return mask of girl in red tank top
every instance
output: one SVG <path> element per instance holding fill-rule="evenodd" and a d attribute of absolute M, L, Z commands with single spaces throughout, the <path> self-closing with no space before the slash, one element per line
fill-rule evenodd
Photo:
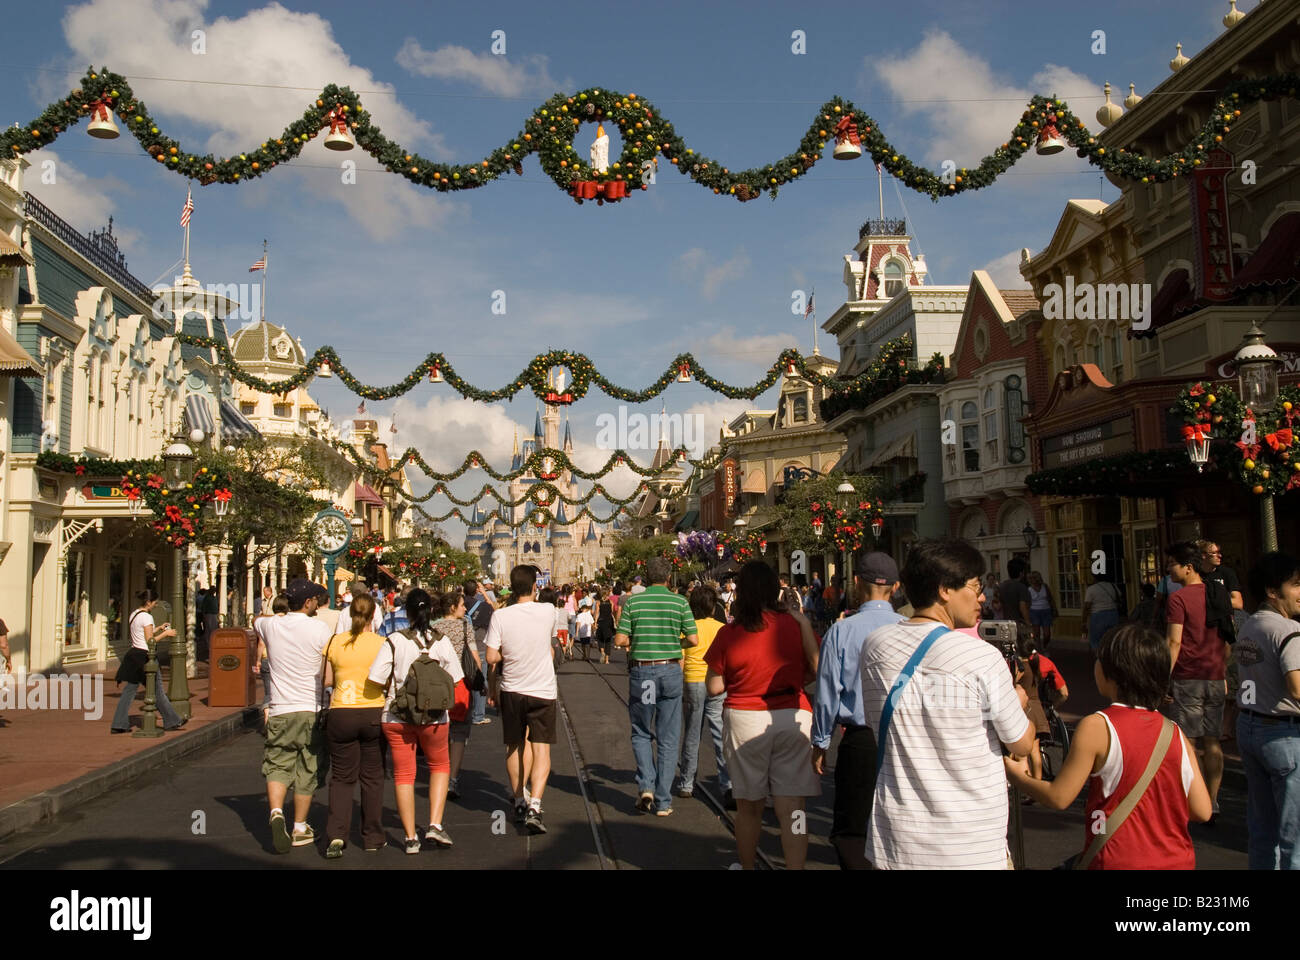
<path fill-rule="evenodd" d="M 1166 639 L 1141 624 L 1128 624 L 1111 631 L 1102 641 L 1093 673 L 1097 688 L 1113 705 L 1080 721 L 1069 754 L 1056 779 L 1049 783 L 1030 778 L 1024 759 L 1006 758 L 1008 777 L 1021 791 L 1043 805 L 1061 810 L 1071 805 L 1085 784 L 1089 786 L 1082 850 L 1086 853 L 1144 774 L 1166 720 L 1157 710 L 1164 698 L 1172 665 Z M 1088 869 L 1194 869 L 1196 859 L 1188 830 L 1188 820 L 1206 821 L 1213 812 L 1208 790 L 1184 736 L 1175 726 L 1162 760 L 1138 802 L 1088 864 Z"/>

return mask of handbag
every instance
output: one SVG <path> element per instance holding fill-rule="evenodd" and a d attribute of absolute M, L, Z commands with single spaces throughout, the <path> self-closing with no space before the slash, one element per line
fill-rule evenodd
<path fill-rule="evenodd" d="M 1168 752 L 1173 739 L 1174 723 L 1166 717 L 1162 717 L 1162 728 L 1143 774 L 1105 822 L 1106 828 L 1103 833 L 1096 835 L 1085 851 L 1072 865 L 1074 870 L 1086 870 L 1110 838 L 1114 836 L 1144 795 Z"/>
<path fill-rule="evenodd" d="M 473 629 L 466 624 L 466 638 L 462 646 L 461 657 L 461 665 L 468 691 L 474 692 L 483 692 L 486 688 L 486 682 L 483 672 L 475 662 L 471 647 L 475 640 Z"/>
<path fill-rule="evenodd" d="M 449 719 L 454 722 L 463 722 L 467 719 L 471 700 L 471 691 L 465 679 L 455 685 L 453 706 L 449 711 Z"/>

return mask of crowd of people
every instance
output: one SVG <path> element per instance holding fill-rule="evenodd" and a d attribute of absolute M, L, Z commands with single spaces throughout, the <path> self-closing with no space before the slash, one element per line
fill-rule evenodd
<path fill-rule="evenodd" d="M 636 811 L 664 818 L 697 790 L 700 740 L 711 738 L 724 803 L 734 811 L 738 868 L 753 869 L 765 807 L 776 810 L 786 867 L 802 868 L 808 852 L 807 802 L 819 794 L 835 735 L 832 842 L 842 868 L 1007 868 L 1010 785 L 1028 802 L 1064 810 L 1087 788 L 1081 852 L 1068 865 L 1088 869 L 1191 868 L 1196 860 L 1187 824 L 1217 817 L 1230 660 L 1236 674 L 1235 734 L 1248 782 L 1249 865 L 1255 869 L 1300 868 L 1300 560 L 1277 552 L 1260 557 L 1247 579 L 1256 612 L 1246 615 L 1240 582 L 1212 541 L 1175 543 L 1166 550 L 1166 576 L 1125 613 L 1123 588 L 1101 573 L 1083 595 L 1084 633 L 1095 655 L 1094 684 L 1109 706 L 1080 720 L 1064 763 L 1045 781 L 1037 741 L 1048 733 L 1044 708 L 1070 696 L 1066 681 L 1048 655 L 1058 603 L 1041 575 L 1013 559 L 1002 582 L 991 581 L 982 554 L 963 540 L 913 542 L 902 567 L 881 551 L 858 558 L 851 593 L 838 578 L 795 586 L 762 561 L 747 562 L 728 580 L 671 588 L 668 561 L 650 560 L 628 590 L 583 584 L 538 589 L 536 567 L 517 566 L 498 596 L 490 580 L 438 595 L 411 588 L 384 595 L 356 586 L 337 612 L 326 609 L 324 588 L 298 578 L 279 596 L 266 592 L 255 623 L 267 692 L 264 760 L 273 847 L 281 853 L 316 842 L 306 814 L 330 769 L 326 857 L 341 857 L 348 844 L 358 783 L 364 850 L 386 845 L 381 819 L 387 751 L 407 853 L 454 843 L 443 823 L 473 726 L 491 723 L 486 707 L 497 707 L 515 817 L 530 833 L 546 833 L 543 806 L 558 729 L 556 663 L 576 656 L 608 664 L 615 648 L 627 650 L 629 739 L 636 770 Z M 417 827 L 414 788 L 418 750 L 429 770 L 429 815 Z M 143 646 L 152 631 L 152 596 L 143 596 L 131 623 Z M 175 719 L 159 689 L 159 709 L 169 726 Z"/>

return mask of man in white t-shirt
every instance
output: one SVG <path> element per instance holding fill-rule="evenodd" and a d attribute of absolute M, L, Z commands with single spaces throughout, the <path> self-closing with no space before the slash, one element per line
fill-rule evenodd
<path fill-rule="evenodd" d="M 507 750 L 507 769 L 514 797 L 516 816 L 534 833 L 544 833 L 541 802 L 550 770 L 550 745 L 557 742 L 557 685 L 551 644 L 556 635 L 556 607 L 536 602 L 536 567 L 520 564 L 511 570 L 511 605 L 494 611 L 485 639 L 486 659 L 495 681 L 499 672 L 499 698 L 504 740 Z"/>
<path fill-rule="evenodd" d="M 1015 686 L 1006 663 L 995 646 L 957 630 L 975 625 L 981 602 L 984 560 L 977 550 L 963 541 L 920 540 L 913 544 L 900 578 L 915 611 L 911 619 L 874 629 L 864 641 L 861 660 L 863 708 L 881 754 L 865 849 L 867 859 L 878 869 L 1007 869 L 1008 787 L 999 745 L 1005 745 L 1014 756 L 1027 756 L 1036 733 L 1024 710 L 1024 692 Z M 944 630 L 932 641 L 907 682 L 903 677 L 906 666 L 936 627 Z M 880 732 L 887 700 L 894 704 L 885 733 Z"/>
<path fill-rule="evenodd" d="M 277 853 L 288 853 L 291 846 L 308 846 L 314 844 L 314 833 L 307 822 L 313 792 L 320 786 L 318 767 L 324 744 L 316 719 L 324 704 L 322 686 L 325 650 L 332 635 L 328 625 L 313 616 L 323 588 L 303 578 L 295 578 L 287 586 L 290 612 L 281 617 L 262 617 L 253 626 L 266 648 L 269 667 L 267 739 L 262 768 L 267 784 L 272 842 Z M 292 838 L 287 831 L 283 809 L 289 786 L 294 789 L 294 824 Z"/>

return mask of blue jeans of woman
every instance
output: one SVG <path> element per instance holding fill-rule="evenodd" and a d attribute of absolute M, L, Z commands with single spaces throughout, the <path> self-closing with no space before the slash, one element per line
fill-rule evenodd
<path fill-rule="evenodd" d="M 699 747 L 704 726 L 707 724 L 713 743 L 720 787 L 724 792 L 732 787 L 723 758 L 722 735 L 722 712 L 726 693 L 711 697 L 706 694 L 705 682 L 684 682 L 683 691 L 682 750 L 679 765 L 681 790 L 693 790 L 698 764 Z"/>
<path fill-rule="evenodd" d="M 1116 609 L 1094 612 L 1090 615 L 1088 626 L 1090 648 L 1094 654 L 1098 651 L 1101 639 L 1108 630 L 1118 624 L 1120 620 L 1120 612 Z"/>
<path fill-rule="evenodd" d="M 1247 780 L 1248 867 L 1253 870 L 1300 870 L 1300 718 L 1273 722 L 1242 712 L 1237 720 L 1237 740 Z"/>
<path fill-rule="evenodd" d="M 111 724 L 111 730 L 126 731 L 130 729 L 129 717 L 130 709 L 141 684 L 127 682 L 122 684 L 122 693 Z M 161 675 L 155 674 L 156 685 L 155 689 L 156 707 L 165 729 L 179 726 L 182 721 L 164 692 Z"/>
<path fill-rule="evenodd" d="M 486 719 L 487 699 L 486 692 L 471 691 L 471 701 L 469 719 L 470 723 L 478 723 Z M 475 628 L 475 640 L 479 655 L 480 661 L 484 666 L 484 671 L 486 675 L 486 664 L 484 639 L 487 630 Z"/>

